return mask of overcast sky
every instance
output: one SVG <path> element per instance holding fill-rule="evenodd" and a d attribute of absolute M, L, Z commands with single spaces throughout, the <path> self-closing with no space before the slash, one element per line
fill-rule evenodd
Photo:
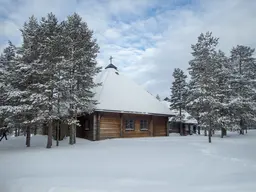
<path fill-rule="evenodd" d="M 198 36 L 201 32 L 212 31 L 214 36 L 219 37 L 219 47 L 228 54 L 230 49 L 237 44 L 242 44 L 256 47 L 256 0 L 138 0 L 0 0 L 0 52 L 10 39 L 15 44 L 21 44 L 21 34 L 19 30 L 27 19 L 33 14 L 39 18 L 46 15 L 47 13 L 52 12 L 61 20 L 67 16 L 75 12 L 79 13 L 88 24 L 89 28 L 93 30 L 98 43 L 100 47 L 100 54 L 97 60 L 101 66 L 106 66 L 109 62 L 110 55 L 114 56 L 113 63 L 118 67 L 119 71 L 133 79 L 137 83 L 142 85 L 150 92 L 155 95 L 158 93 L 162 98 L 169 96 L 173 70 L 178 67 L 184 70 L 188 69 L 188 62 L 191 57 L 191 44 L 196 42 Z"/>

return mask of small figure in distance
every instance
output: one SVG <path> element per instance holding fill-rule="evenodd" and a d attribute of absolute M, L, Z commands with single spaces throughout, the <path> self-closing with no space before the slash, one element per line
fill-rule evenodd
<path fill-rule="evenodd" d="M 1 143 L 1 141 L 5 136 L 6 141 L 7 139 L 8 141 L 7 136 L 8 129 L 6 124 L 2 130 L 1 129 L 1 134 L 2 136 L 0 140 Z"/>

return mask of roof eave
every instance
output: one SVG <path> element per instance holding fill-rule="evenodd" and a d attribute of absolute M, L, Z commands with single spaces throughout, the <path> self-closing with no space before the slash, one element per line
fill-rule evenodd
<path fill-rule="evenodd" d="M 95 109 L 95 111 L 99 112 L 103 112 L 118 113 L 124 113 L 131 114 L 146 115 L 161 116 L 171 117 L 175 116 L 174 114 L 170 114 L 156 113 L 139 112 L 135 111 L 129 111 L 117 110 L 113 110 L 99 109 Z"/>

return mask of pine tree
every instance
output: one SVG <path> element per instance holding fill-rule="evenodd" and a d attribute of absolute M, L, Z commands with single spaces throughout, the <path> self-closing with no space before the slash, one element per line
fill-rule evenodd
<path fill-rule="evenodd" d="M 19 126 L 20 121 L 19 117 L 22 109 L 24 107 L 19 105 L 20 101 L 23 95 L 23 93 L 18 89 L 16 80 L 17 76 L 16 68 L 19 63 L 19 61 L 17 51 L 17 47 L 15 46 L 9 41 L 9 46 L 4 49 L 4 53 L 1 56 L 0 62 L 2 67 L 0 71 L 2 71 L 0 81 L 1 86 L 0 87 L 1 91 L 0 95 L 1 99 L 1 107 L 0 105 L 1 111 L 1 121 L 8 125 L 8 128 L 12 128 L 13 129 L 9 131 L 11 132 L 14 128 L 15 130 L 18 124 Z"/>
<path fill-rule="evenodd" d="M 215 119 L 213 126 L 216 128 L 220 128 L 221 130 L 221 136 L 222 138 L 225 134 L 226 136 L 226 130 L 231 127 L 232 127 L 231 122 L 229 107 L 230 99 L 230 94 L 231 92 L 229 86 L 229 79 L 231 71 L 230 64 L 228 57 L 223 52 L 219 50 L 219 51 L 215 53 L 213 58 L 214 58 L 215 71 L 213 75 L 215 80 L 217 83 L 215 97 L 216 95 L 216 100 L 219 102 L 215 109 L 214 113 Z"/>
<path fill-rule="evenodd" d="M 97 63 L 96 59 L 99 49 L 95 39 L 93 39 L 93 31 L 89 30 L 87 25 L 77 13 L 76 13 L 68 17 L 67 21 L 63 22 L 65 38 L 65 59 L 66 67 L 67 71 L 63 74 L 63 78 L 69 80 L 67 86 L 69 87 L 67 95 L 69 96 L 70 116 L 72 117 L 69 122 L 71 126 L 70 131 L 70 144 L 74 144 L 76 136 L 75 137 L 77 121 L 77 116 L 78 112 L 91 112 L 93 109 L 90 107 L 97 103 L 93 98 L 94 94 L 91 90 L 98 85 L 94 83 L 93 78 L 100 70 L 102 68 L 96 67 Z"/>
<path fill-rule="evenodd" d="M 30 144 L 30 134 L 32 126 L 38 122 L 36 118 L 39 110 L 39 108 L 36 104 L 41 96 L 35 93 L 36 86 L 35 85 L 38 80 L 37 73 L 38 72 L 34 69 L 34 65 L 39 61 L 40 50 L 39 49 L 39 26 L 38 22 L 34 16 L 30 17 L 28 22 L 25 22 L 23 27 L 21 30 L 22 34 L 23 42 L 21 46 L 18 50 L 19 55 L 18 62 L 15 68 L 15 74 L 14 72 L 15 77 L 12 82 L 13 86 L 19 93 L 19 101 L 16 106 L 21 109 L 17 114 L 18 119 L 20 124 L 25 130 L 27 135 L 26 144 L 29 148 Z"/>
<path fill-rule="evenodd" d="M 42 17 L 40 28 L 41 28 L 40 32 L 41 36 L 41 42 L 40 51 L 41 49 L 40 60 L 43 65 L 39 64 L 37 70 L 41 74 L 39 74 L 44 80 L 43 84 L 42 84 L 44 88 L 40 90 L 40 94 L 46 99 L 43 108 L 41 108 L 42 113 L 44 113 L 47 121 L 49 125 L 48 130 L 48 137 L 47 148 L 51 148 L 52 144 L 52 137 L 53 125 L 53 121 L 60 118 L 56 115 L 56 111 L 58 103 L 58 99 L 56 95 L 59 91 L 58 87 L 59 77 L 58 75 L 59 71 L 57 65 L 62 61 L 63 57 L 62 53 L 63 48 L 62 39 L 63 38 L 62 34 L 63 30 L 57 19 L 55 15 L 51 13 L 49 13 L 46 18 Z"/>
<path fill-rule="evenodd" d="M 174 80 L 172 84 L 171 90 L 172 92 L 170 101 L 171 103 L 170 108 L 179 111 L 179 115 L 175 117 L 178 119 L 180 123 L 180 134 L 183 135 L 184 135 L 184 131 L 182 128 L 182 122 L 184 119 L 184 117 L 182 115 L 182 111 L 186 110 L 185 109 L 186 103 L 187 85 L 186 80 L 187 77 L 181 69 L 177 68 L 175 68 L 173 74 Z"/>
<path fill-rule="evenodd" d="M 214 56 L 216 52 L 216 47 L 218 43 L 218 38 L 213 37 L 211 32 L 207 32 L 206 34 L 201 33 L 196 44 L 192 45 L 192 56 L 194 57 L 189 63 L 190 67 L 189 68 L 189 72 L 191 76 L 191 79 L 189 87 L 188 104 L 188 108 L 192 116 L 196 117 L 200 125 L 205 128 L 205 135 L 207 126 L 208 128 L 209 143 L 211 141 L 211 134 L 213 121 L 215 117 L 214 114 L 215 111 L 218 106 L 218 101 L 216 97 L 217 87 L 217 83 L 215 77 L 214 79 L 214 74 L 216 70 Z"/>
<path fill-rule="evenodd" d="M 10 93 L 14 90 L 13 89 L 10 83 L 10 78 L 9 78 L 12 72 L 14 67 L 15 53 L 15 48 L 13 44 L 9 41 L 8 46 L 4 49 L 3 53 L 0 57 L 0 97 L 1 101 L 0 110 L 0 128 L 7 124 L 11 122 L 10 116 L 11 117 L 13 113 L 13 111 L 12 104 L 10 99 L 8 98 Z"/>
<path fill-rule="evenodd" d="M 239 45 L 232 48 L 231 53 L 230 60 L 232 67 L 232 74 L 230 78 L 231 87 L 232 91 L 231 96 L 231 103 L 230 107 L 232 111 L 233 116 L 233 120 L 238 127 L 240 127 L 240 134 L 244 134 L 245 124 L 252 119 L 253 119 L 255 112 L 254 113 L 255 107 L 254 109 L 255 104 L 253 98 L 255 95 L 255 68 L 256 64 L 255 63 L 255 59 L 253 56 L 255 50 L 251 48 L 246 46 Z"/>

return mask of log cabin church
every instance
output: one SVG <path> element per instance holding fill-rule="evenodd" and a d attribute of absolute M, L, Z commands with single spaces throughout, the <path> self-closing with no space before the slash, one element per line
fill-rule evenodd
<path fill-rule="evenodd" d="M 131 80 L 119 73 L 117 67 L 113 65 L 111 60 L 110 64 L 96 77 L 96 83 L 101 83 L 103 84 L 95 89 L 95 98 L 98 103 L 93 113 L 78 117 L 81 126 L 77 127 L 76 133 L 76 137 L 83 138 L 94 141 L 99 140 L 113 138 L 147 137 L 162 136 L 169 136 L 169 127 L 168 118 L 174 116 L 172 111 L 148 92 Z M 67 128 L 62 127 L 60 135 L 67 135 Z"/>

